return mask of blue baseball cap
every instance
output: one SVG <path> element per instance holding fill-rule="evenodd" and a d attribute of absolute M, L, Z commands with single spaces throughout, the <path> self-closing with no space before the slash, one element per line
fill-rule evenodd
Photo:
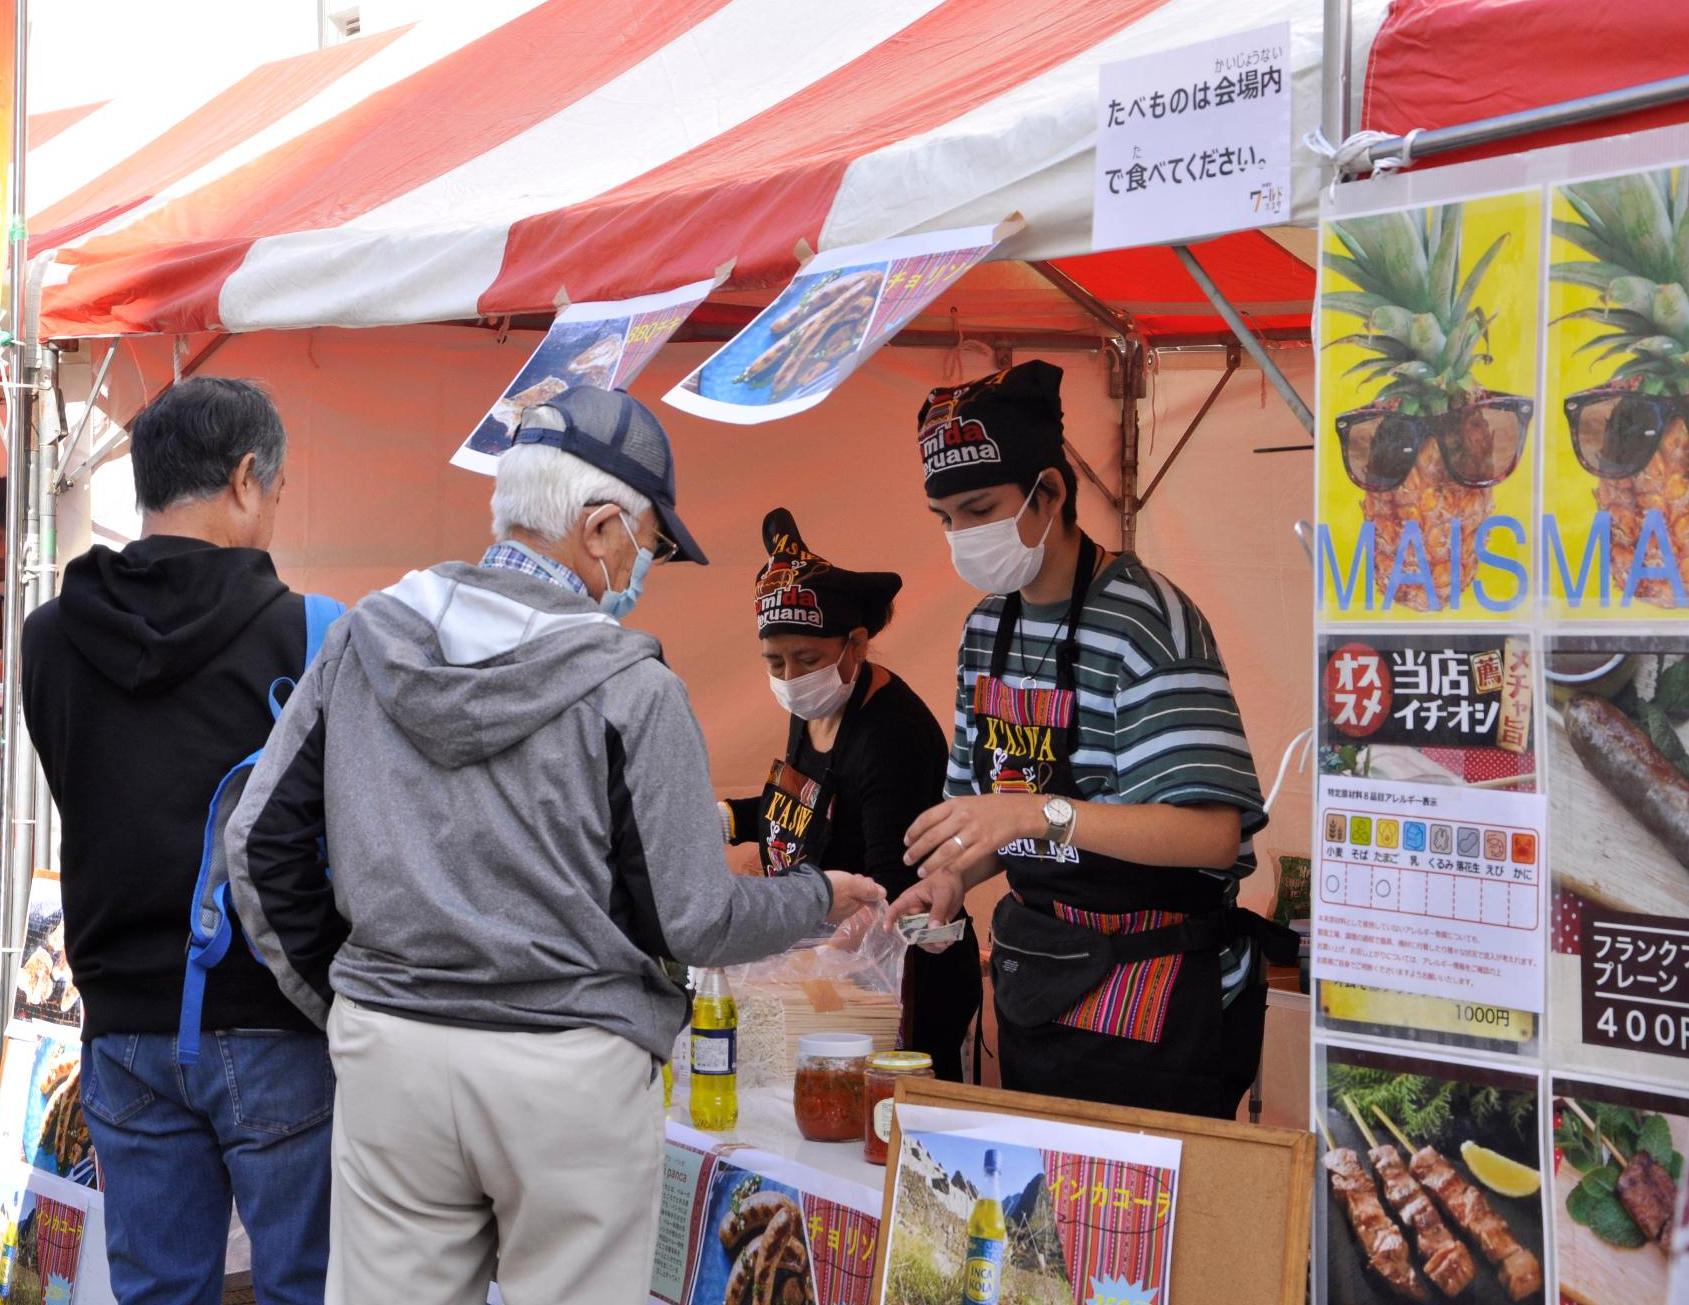
<path fill-rule="evenodd" d="M 511 440 L 512 445 L 539 444 L 572 454 L 623 483 L 652 502 L 663 533 L 677 545 L 674 560 L 707 564 L 708 559 L 677 513 L 675 468 L 670 440 L 652 412 L 626 392 L 581 385 L 523 411 Z"/>

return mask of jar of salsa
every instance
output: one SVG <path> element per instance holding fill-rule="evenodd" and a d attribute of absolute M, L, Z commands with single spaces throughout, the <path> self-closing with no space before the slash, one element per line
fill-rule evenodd
<path fill-rule="evenodd" d="M 931 1055 L 919 1052 L 898 1051 L 876 1053 L 868 1058 L 865 1075 L 864 1157 L 869 1163 L 886 1165 L 893 1118 L 893 1100 L 897 1082 L 905 1079 L 934 1077 Z"/>
<path fill-rule="evenodd" d="M 794 1087 L 794 1109 L 799 1130 L 807 1140 L 828 1142 L 855 1141 L 862 1137 L 864 1112 L 863 1101 L 865 1062 L 872 1050 L 872 1039 L 868 1034 L 840 1033 L 817 1033 L 799 1037 Z"/>

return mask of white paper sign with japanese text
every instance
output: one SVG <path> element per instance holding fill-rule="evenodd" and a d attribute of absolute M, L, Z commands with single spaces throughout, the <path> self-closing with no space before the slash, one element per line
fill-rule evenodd
<path fill-rule="evenodd" d="M 1184 241 L 1213 234 L 1283 223 L 1290 216 L 1291 100 L 1289 23 L 1278 24 L 1104 66 L 1100 73 L 1092 243 L 1095 250 Z"/>
<path fill-rule="evenodd" d="M 1539 1013 L 1543 1010 L 1547 899 L 1543 833 L 1547 814 L 1544 795 L 1327 774 L 1319 783 L 1319 841 L 1314 869 L 1314 977 L 1322 979 Z"/>

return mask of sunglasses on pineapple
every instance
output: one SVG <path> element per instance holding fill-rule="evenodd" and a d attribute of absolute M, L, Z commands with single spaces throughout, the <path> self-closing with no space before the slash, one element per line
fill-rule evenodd
<path fill-rule="evenodd" d="M 1386 491 L 1398 488 L 1412 471 L 1427 440 L 1435 438 L 1448 476 L 1456 483 L 1471 488 L 1489 488 L 1508 478 L 1519 463 L 1535 406 L 1529 398 L 1507 395 L 1492 395 L 1466 406 L 1436 415 L 1405 414 L 1392 409 L 1362 408 L 1338 415 L 1334 421 L 1347 475 L 1358 487 L 1370 491 Z"/>
<path fill-rule="evenodd" d="M 1599 388 L 1568 396 L 1563 404 L 1574 450 L 1581 465 L 1594 476 L 1604 479 L 1628 478 L 1638 474 L 1654 459 L 1664 434 L 1674 419 L 1689 418 L 1689 400 L 1682 396 L 1648 396 L 1629 390 Z"/>

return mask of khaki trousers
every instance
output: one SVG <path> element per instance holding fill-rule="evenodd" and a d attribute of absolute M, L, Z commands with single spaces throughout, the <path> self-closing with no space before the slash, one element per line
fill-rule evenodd
<path fill-rule="evenodd" d="M 506 1305 L 645 1305 L 654 1251 L 663 1137 L 662 1085 L 649 1054 L 624 1039 L 597 1029 L 528 1033 L 467 1029 L 400 1018 L 339 998 L 333 1004 L 327 1033 L 338 1083 L 333 1131 L 334 1180 L 326 1305 L 484 1305 L 495 1275 Z"/>

